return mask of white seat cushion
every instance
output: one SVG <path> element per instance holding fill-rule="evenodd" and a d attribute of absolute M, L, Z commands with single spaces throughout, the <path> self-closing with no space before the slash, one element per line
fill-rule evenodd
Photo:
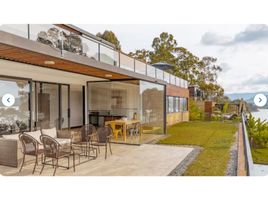
<path fill-rule="evenodd" d="M 25 133 L 31 136 L 35 139 L 41 144 L 40 138 L 41 134 L 41 131 L 39 130 L 32 132 L 27 132 Z"/>
<path fill-rule="evenodd" d="M 1 136 L 5 139 L 18 140 L 19 140 L 19 136 L 18 138 L 19 134 L 11 134 L 9 135 L 3 135 Z"/>
<path fill-rule="evenodd" d="M 57 131 L 55 127 L 54 128 L 48 129 L 42 129 L 42 134 L 47 135 L 53 138 L 57 138 Z"/>

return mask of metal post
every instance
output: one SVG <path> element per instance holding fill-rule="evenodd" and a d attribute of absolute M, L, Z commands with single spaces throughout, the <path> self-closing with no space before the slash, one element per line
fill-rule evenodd
<path fill-rule="evenodd" d="M 98 61 L 100 61 L 100 43 L 98 43 Z"/>
<path fill-rule="evenodd" d="M 136 66 L 135 59 L 133 59 L 134 61 L 134 72 L 136 72 Z"/>
<path fill-rule="evenodd" d="M 29 94 L 29 108 L 30 112 L 29 119 L 30 124 L 29 125 L 29 130 L 32 131 L 33 126 L 32 125 L 33 121 L 32 120 L 32 80 L 30 80 L 29 83 L 30 87 Z"/>
<path fill-rule="evenodd" d="M 27 34 L 29 40 L 30 38 L 30 24 L 27 24 Z"/>
<path fill-rule="evenodd" d="M 118 65 L 120 69 L 121 67 L 121 62 L 120 51 L 118 51 Z"/>
<path fill-rule="evenodd" d="M 63 41 L 63 31 L 60 31 L 60 38 L 61 42 L 60 40 L 61 44 L 61 56 L 63 57 L 64 44 Z"/>
<path fill-rule="evenodd" d="M 164 122 L 164 134 L 167 134 L 167 97 L 166 88 L 166 84 L 164 87 L 164 96 L 163 94 L 164 98 L 164 112 L 163 110 L 164 114 L 164 120 L 163 118 Z"/>

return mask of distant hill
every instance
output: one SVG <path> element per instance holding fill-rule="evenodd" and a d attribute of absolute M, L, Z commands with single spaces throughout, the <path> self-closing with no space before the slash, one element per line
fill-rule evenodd
<path fill-rule="evenodd" d="M 248 106 L 251 111 L 257 111 L 259 109 L 254 103 L 254 98 L 257 94 L 261 93 L 264 94 L 268 99 L 268 92 L 258 92 L 256 93 L 240 93 L 224 94 L 227 96 L 232 100 L 240 99 L 243 98 L 245 102 L 246 101 Z M 268 103 L 263 107 L 261 108 L 265 109 L 268 109 Z"/>
<path fill-rule="evenodd" d="M 267 96 L 268 99 L 268 92 L 258 92 L 254 93 L 232 93 L 228 94 L 228 93 L 226 94 L 224 94 L 232 100 L 244 98 L 243 99 L 246 101 L 250 103 L 253 103 L 253 100 L 255 96 L 256 95 L 260 93 L 261 93 Z"/>

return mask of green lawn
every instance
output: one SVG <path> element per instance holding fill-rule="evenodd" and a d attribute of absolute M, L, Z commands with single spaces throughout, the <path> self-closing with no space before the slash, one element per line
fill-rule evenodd
<path fill-rule="evenodd" d="M 162 144 L 166 144 L 189 145 L 194 145 L 199 146 L 204 148 L 202 152 L 198 156 L 196 160 L 192 162 L 184 174 L 188 176 L 216 176 L 225 175 L 227 167 L 228 162 L 230 158 L 229 150 L 231 146 L 235 140 L 235 134 L 237 127 L 235 123 L 231 122 L 185 122 L 174 125 L 168 128 L 168 132 L 169 136 L 158 143 Z"/>
<path fill-rule="evenodd" d="M 251 148 L 252 155 L 253 161 L 254 163 L 259 164 L 266 164 L 267 166 L 268 162 L 268 148 L 257 149 Z"/>

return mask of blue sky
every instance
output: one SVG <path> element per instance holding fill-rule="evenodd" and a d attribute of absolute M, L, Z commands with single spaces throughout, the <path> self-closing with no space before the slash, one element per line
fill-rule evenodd
<path fill-rule="evenodd" d="M 268 25 L 247 25 L 249 24 L 231 25 L 226 24 L 224 25 L 192 25 L 137 25 L 83 25 L 81 24 L 76 26 L 78 26 L 94 34 L 98 32 L 102 32 L 106 29 L 111 30 L 117 35 L 121 43 L 122 49 L 127 53 L 141 48 L 150 49 L 153 38 L 157 36 L 162 32 L 165 31 L 173 34 L 179 45 L 184 47 L 200 57 L 205 56 L 213 56 L 218 58 L 218 64 L 222 65 L 223 71 L 219 76 L 218 82 L 222 85 L 227 93 L 242 92 L 251 92 L 266 91 L 268 88 L 268 61 L 267 57 L 268 47 Z"/>

